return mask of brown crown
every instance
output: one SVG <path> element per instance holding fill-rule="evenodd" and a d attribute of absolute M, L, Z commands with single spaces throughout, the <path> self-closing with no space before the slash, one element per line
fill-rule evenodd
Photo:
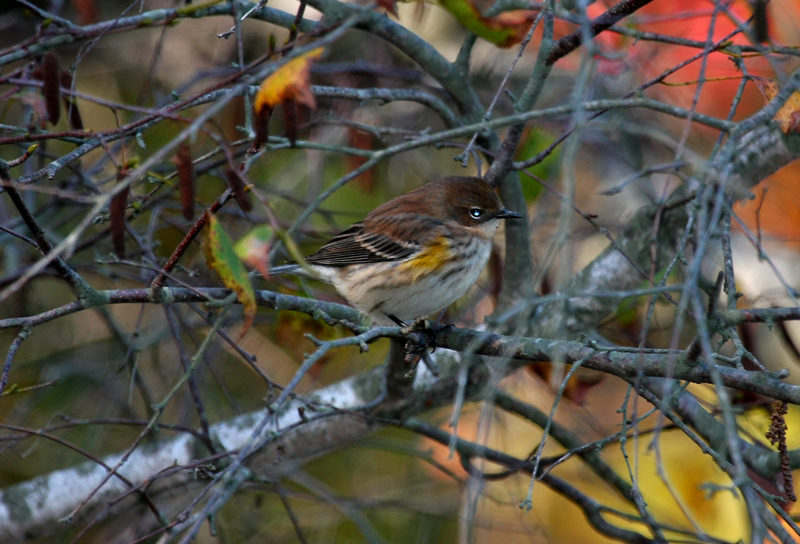
<path fill-rule="evenodd" d="M 471 208 L 479 208 L 485 212 L 484 219 L 491 219 L 503 209 L 500 200 L 492 188 L 484 181 L 476 177 L 449 176 L 431 182 L 417 189 L 393 199 L 378 207 L 367 216 L 365 222 L 369 223 L 371 219 L 377 219 L 388 214 L 403 214 L 428 215 L 444 221 L 450 220 L 467 225 L 474 225 L 476 221 L 469 216 Z"/>

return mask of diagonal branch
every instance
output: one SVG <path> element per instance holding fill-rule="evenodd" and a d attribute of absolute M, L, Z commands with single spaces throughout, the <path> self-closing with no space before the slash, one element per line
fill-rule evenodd
<path fill-rule="evenodd" d="M 623 0 L 590 22 L 587 30 L 580 28 L 568 35 L 558 40 L 551 49 L 546 61 L 547 65 L 552 65 L 584 43 L 587 37 L 593 38 L 636 11 L 648 4 L 654 0 Z"/>

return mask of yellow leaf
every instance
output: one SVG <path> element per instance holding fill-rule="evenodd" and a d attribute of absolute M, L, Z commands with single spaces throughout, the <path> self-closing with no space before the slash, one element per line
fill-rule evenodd
<path fill-rule="evenodd" d="M 290 61 L 266 78 L 260 87 L 255 97 L 254 108 L 257 114 L 261 115 L 264 111 L 271 110 L 278 104 L 288 100 L 293 100 L 298 103 L 303 104 L 311 108 L 315 108 L 315 100 L 309 85 L 309 71 L 312 62 L 320 58 L 324 52 L 323 48 L 316 48 Z"/>
<path fill-rule="evenodd" d="M 799 131 L 798 115 L 800 111 L 800 91 L 795 91 L 778 111 L 773 118 L 778 122 L 782 131 L 786 134 L 792 131 Z M 777 82 L 770 79 L 758 77 L 753 78 L 756 85 L 765 97 L 767 101 L 771 101 L 779 92 L 779 87 Z"/>
<path fill-rule="evenodd" d="M 218 273 L 225 286 L 235 292 L 239 301 L 244 307 L 245 319 L 240 338 L 248 331 L 253 322 L 257 308 L 255 294 L 246 269 L 236 254 L 232 240 L 224 230 L 214 214 L 206 213 L 206 226 L 203 241 L 203 245 L 207 266 Z"/>
<path fill-rule="evenodd" d="M 782 131 L 787 134 L 792 130 L 797 131 L 798 127 L 795 118 L 798 112 L 800 112 L 800 92 L 795 91 L 784 104 L 776 114 L 774 118 L 780 125 Z"/>

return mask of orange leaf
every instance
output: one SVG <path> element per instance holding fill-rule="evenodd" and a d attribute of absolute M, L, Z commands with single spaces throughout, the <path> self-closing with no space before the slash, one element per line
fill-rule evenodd
<path fill-rule="evenodd" d="M 752 191 L 758 197 L 751 200 L 742 200 L 734 205 L 734 210 L 752 232 L 761 232 L 764 244 L 783 244 L 795 251 L 800 247 L 800 194 L 797 190 L 797 181 L 800 177 L 800 162 L 795 161 L 764 180 Z M 763 189 L 769 190 L 762 198 Z"/>
<path fill-rule="evenodd" d="M 537 15 L 537 12 L 526 10 L 515 10 L 501 13 L 493 18 L 482 18 L 486 25 L 499 31 L 508 32 L 506 40 L 496 44 L 502 48 L 507 48 L 519 43 L 524 39 Z"/>
<path fill-rule="evenodd" d="M 233 243 L 230 238 L 214 215 L 207 212 L 205 234 L 203 240 L 203 248 L 205 253 L 207 266 L 218 273 L 225 286 L 235 292 L 239 301 L 243 304 L 245 319 L 240 338 L 244 336 L 253 322 L 257 308 L 255 294 L 246 269 L 236 254 Z"/>
<path fill-rule="evenodd" d="M 262 116 L 263 112 L 272 110 L 278 104 L 290 99 L 313 109 L 316 105 L 314 96 L 311 91 L 309 81 L 309 71 L 312 62 L 320 58 L 324 52 L 323 48 L 316 48 L 290 61 L 265 79 L 255 96 L 254 109 L 258 116 Z"/>

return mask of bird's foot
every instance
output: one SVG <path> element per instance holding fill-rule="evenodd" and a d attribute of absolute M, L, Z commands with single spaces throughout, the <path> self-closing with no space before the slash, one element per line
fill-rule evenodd
<path fill-rule="evenodd" d="M 434 352 L 436 347 L 435 340 L 437 333 L 445 329 L 455 326 L 451 324 L 441 324 L 437 322 L 432 322 L 427 319 L 422 318 L 415 321 L 410 325 L 406 325 L 403 330 L 404 334 L 411 336 L 406 342 L 406 353 L 417 353 L 426 352 L 430 347 Z"/>
<path fill-rule="evenodd" d="M 405 323 L 394 315 L 387 315 L 390 319 L 402 328 L 402 333 L 409 336 L 404 346 L 404 350 L 406 354 L 406 363 L 416 366 L 416 363 L 421 359 L 435 376 L 439 375 L 438 370 L 433 360 L 429 357 L 428 350 L 430 347 L 432 353 L 436 348 L 435 339 L 438 332 L 445 329 L 455 327 L 451 324 L 442 324 L 437 321 L 433 322 L 424 318 L 419 318 L 409 325 Z"/>
<path fill-rule="evenodd" d="M 403 333 L 412 337 L 407 340 L 405 347 L 406 353 L 412 354 L 416 354 L 427 351 L 428 348 L 435 348 L 435 332 L 430 321 L 426 319 L 422 318 L 416 320 L 410 325 L 403 326 Z"/>

